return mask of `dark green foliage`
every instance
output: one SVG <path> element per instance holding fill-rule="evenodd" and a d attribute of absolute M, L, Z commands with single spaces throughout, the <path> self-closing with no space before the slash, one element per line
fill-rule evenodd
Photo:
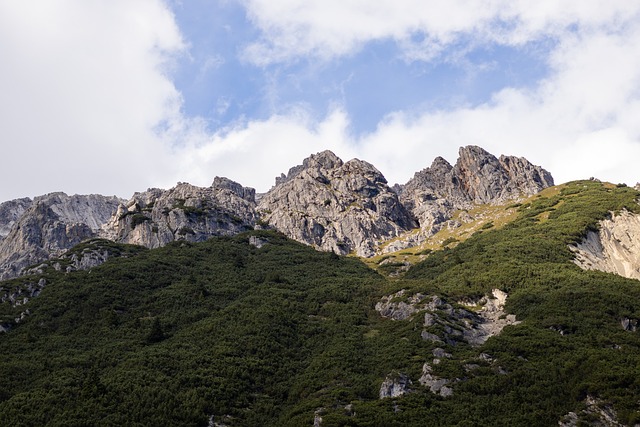
<path fill-rule="evenodd" d="M 133 229 L 137 226 L 152 219 L 143 214 L 139 213 L 136 213 L 131 215 L 131 228 Z"/>
<path fill-rule="evenodd" d="M 570 411 L 579 411 L 589 395 L 614 406 L 620 421 L 630 426 L 640 419 L 640 333 L 622 330 L 621 318 L 640 319 L 640 282 L 609 274 L 583 271 L 571 263 L 572 254 L 567 246 L 597 227 L 597 221 L 620 209 L 638 210 L 635 190 L 583 180 L 566 186 L 557 197 L 541 197 L 519 207 L 519 219 L 501 229 L 489 228 L 452 248 L 432 252 L 400 280 L 386 280 L 356 259 L 318 252 L 271 232 L 261 231 L 199 243 L 175 242 L 161 249 L 132 251 L 131 247 L 112 244 L 112 250 L 129 254 L 86 272 L 64 273 L 45 270 L 46 288 L 27 304 L 31 314 L 18 324 L 13 321 L 25 308 L 0 303 L 0 324 L 13 323 L 10 333 L 0 335 L 0 425 L 155 425 L 206 426 L 210 417 L 231 426 L 310 426 L 317 410 L 325 426 L 551 426 Z M 437 344 L 420 339 L 423 317 L 421 313 L 405 321 L 383 320 L 373 308 L 380 297 L 406 288 L 408 293 L 437 294 L 451 302 L 487 295 L 494 287 L 510 292 L 506 309 L 524 323 L 509 327 L 478 349 L 461 342 Z M 453 355 L 432 368 L 434 375 L 455 380 L 453 397 L 443 398 L 418 385 L 424 362 L 431 362 L 436 345 Z M 412 378 L 414 392 L 399 398 L 378 400 L 378 391 L 386 374 L 401 372 Z M 1 283 L 3 293 L 38 281 L 39 277 L 27 277 Z M 248 244 L 251 234 L 270 241 L 260 249 Z M 73 250 L 82 251 L 94 243 L 90 242 Z M 478 359 L 483 352 L 493 359 Z"/>

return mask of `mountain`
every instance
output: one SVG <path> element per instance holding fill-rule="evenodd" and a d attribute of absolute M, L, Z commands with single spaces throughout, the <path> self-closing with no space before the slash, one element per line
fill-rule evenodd
<path fill-rule="evenodd" d="M 193 242 L 205 240 L 213 236 L 237 234 L 254 228 L 256 220 L 255 211 L 255 190 L 243 186 L 226 178 L 216 177 L 210 187 L 202 188 L 185 183 L 180 183 L 170 190 L 151 189 L 141 193 L 137 193 L 125 204 L 121 204 L 113 217 L 104 225 L 102 236 L 118 242 L 136 244 L 150 248 L 161 247 L 172 241 L 181 240 Z"/>
<path fill-rule="evenodd" d="M 53 193 L 33 199 L 22 199 L 1 204 L 0 211 L 3 215 L 0 222 L 3 226 L 4 232 L 9 231 L 0 242 L 0 279 L 17 276 L 25 267 L 58 255 L 85 240 L 98 236 L 102 226 L 115 212 L 121 200 L 117 198 L 98 195 L 78 196 L 69 196 L 63 193 Z"/>
<path fill-rule="evenodd" d="M 70 196 L 60 193 L 29 199 L 14 200 L 0 204 L 0 279 L 18 276 L 26 267 L 59 255 L 84 240 L 98 237 L 121 243 L 137 244 L 149 248 L 157 248 L 177 240 L 195 242 L 222 235 L 232 235 L 256 228 L 273 228 L 293 239 L 321 250 L 367 257 L 419 246 L 443 227 L 457 227 L 476 218 L 468 214 L 459 221 L 451 221 L 455 212 L 480 204 L 494 204 L 531 195 L 553 184 L 551 174 L 521 158 L 501 156 L 499 160 L 479 147 L 469 146 L 460 149 L 460 157 L 454 167 L 441 158 L 437 158 L 431 167 L 419 172 L 406 185 L 389 187 L 385 178 L 373 165 L 355 158 L 345 163 L 329 150 L 311 156 L 276 179 L 276 185 L 257 202 L 254 190 L 226 178 L 216 177 L 210 187 L 203 188 L 184 183 L 168 190 L 152 189 L 134 194 L 128 201 L 102 196 Z"/>
<path fill-rule="evenodd" d="M 550 187 L 535 195 L 485 207 L 481 225 L 466 233 L 458 226 L 457 242 L 436 246 L 427 252 L 420 248 L 400 251 L 413 262 L 404 273 L 389 279 L 385 256 L 362 258 L 318 251 L 272 230 L 257 230 L 198 242 L 174 241 L 154 250 L 96 239 L 82 243 L 33 273 L 0 283 L 0 373 L 0 425 L 23 426 L 33 425 L 332 426 L 553 426 L 636 426 L 640 421 L 640 330 L 640 281 L 577 264 L 576 248 L 600 238 L 601 246 L 633 251 L 640 193 L 633 188 L 590 180 Z M 79 271 L 65 268 L 93 252 L 113 253 L 103 264 Z"/>
<path fill-rule="evenodd" d="M 388 187 L 386 179 L 373 165 L 355 158 L 345 163 L 330 151 L 324 151 L 305 159 L 302 165 L 292 168 L 287 175 L 278 179 L 275 186 L 261 198 L 257 208 L 262 221 L 294 239 L 324 250 L 344 254 L 352 252 L 365 257 L 375 254 L 378 243 L 398 236 L 412 229 L 417 225 L 396 194 Z"/>
<path fill-rule="evenodd" d="M 459 149 L 459 157 L 454 167 L 441 157 L 436 158 L 430 167 L 418 172 L 404 185 L 395 185 L 401 201 L 413 215 L 420 224 L 420 231 L 395 242 L 386 251 L 394 251 L 419 245 L 446 225 L 457 226 L 458 224 L 447 223 L 457 210 L 468 210 L 474 206 L 486 204 L 503 204 L 510 200 L 516 200 L 533 195 L 546 188 L 554 185 L 553 178 L 549 172 L 523 158 L 504 156 L 497 158 L 480 147 L 474 146 L 466 146 Z M 465 221 L 472 221 L 476 218 L 467 216 Z"/>

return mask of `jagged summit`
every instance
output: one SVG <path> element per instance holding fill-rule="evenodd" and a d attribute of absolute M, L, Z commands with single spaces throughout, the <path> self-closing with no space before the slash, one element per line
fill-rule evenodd
<path fill-rule="evenodd" d="M 108 221 L 122 201 L 116 197 L 109 197 L 98 195 L 76 195 L 70 196 L 59 192 L 37 197 L 32 201 L 22 198 L 20 203 L 7 202 L 1 205 L 5 207 L 11 207 L 10 212 L 12 216 L 23 210 L 18 219 L 13 221 L 3 218 L 0 223 L 11 224 L 10 231 L 0 243 L 0 280 L 16 276 L 27 266 L 61 254 L 68 249 L 84 240 L 98 236 L 101 225 Z"/>
<path fill-rule="evenodd" d="M 398 187 L 403 204 L 411 210 L 422 226 L 433 225 L 434 217 L 433 209 L 449 211 L 468 208 L 475 204 L 494 204 L 534 194 L 547 187 L 555 185 L 551 174 L 542 168 L 531 164 L 527 159 L 510 156 L 502 156 L 498 158 L 477 146 L 460 147 L 458 161 L 453 167 L 443 158 L 437 157 L 430 167 L 418 172 L 403 186 Z"/>
<path fill-rule="evenodd" d="M 344 162 L 330 151 L 323 151 L 304 160 L 302 165 L 292 168 L 286 176 L 278 179 L 275 187 L 262 197 L 258 205 L 258 212 L 264 222 L 292 238 L 322 249 L 344 254 L 354 251 L 361 256 L 371 256 L 376 252 L 377 243 L 399 235 L 415 227 L 415 223 L 394 192 L 389 188 L 383 175 L 370 163 L 357 159 Z"/>
<path fill-rule="evenodd" d="M 154 188 L 135 193 L 129 201 L 99 195 L 69 196 L 63 193 L 54 193 L 32 199 L 19 199 L 0 204 L 0 278 L 17 276 L 27 266 L 59 255 L 80 241 L 96 237 L 155 248 L 176 240 L 201 241 L 217 235 L 233 235 L 258 226 L 277 229 L 289 237 L 319 249 L 343 254 L 352 253 L 365 257 L 418 245 L 450 221 L 454 211 L 480 204 L 500 203 L 533 194 L 554 183 L 548 172 L 523 158 L 507 156 L 496 157 L 477 146 L 460 147 L 460 156 L 454 166 L 441 157 L 435 158 L 430 167 L 418 172 L 404 185 L 389 187 L 383 174 L 372 164 L 356 158 L 345 162 L 329 150 L 313 154 L 277 178 L 274 187 L 257 200 L 255 190 L 223 177 L 216 177 L 210 187 L 198 187 L 184 182 L 168 190 Z M 393 239 L 393 245 L 383 245 Z"/>

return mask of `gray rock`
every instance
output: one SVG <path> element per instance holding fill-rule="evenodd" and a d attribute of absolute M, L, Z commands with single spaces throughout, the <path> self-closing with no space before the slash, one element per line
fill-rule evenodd
<path fill-rule="evenodd" d="M 450 387 L 446 387 L 446 384 L 450 384 L 450 380 L 438 377 L 432 374 L 432 370 L 431 366 L 427 362 L 423 366 L 423 370 L 422 375 L 419 380 L 420 384 L 430 389 L 431 393 L 443 395 L 441 396 L 446 397 L 453 395 L 453 391 Z"/>
<path fill-rule="evenodd" d="M 32 205 L 33 201 L 28 198 L 24 198 L 5 202 L 0 204 L 0 240 L 4 239 L 10 232 L 14 225 L 22 216 L 27 209 Z"/>
<path fill-rule="evenodd" d="M 394 247 L 386 250 L 397 250 L 418 245 L 441 229 L 443 224 L 450 220 L 454 211 L 468 209 L 478 204 L 500 204 L 534 194 L 547 187 L 554 185 L 553 177 L 547 171 L 523 158 L 502 155 L 499 159 L 477 146 L 466 146 L 459 149 L 459 158 L 454 167 L 441 157 L 436 158 L 431 166 L 417 173 L 404 185 L 397 185 L 393 187 L 399 195 L 401 201 L 420 223 L 421 232 L 412 234 L 408 239 L 394 242 Z"/>
<path fill-rule="evenodd" d="M 258 211 L 262 220 L 291 238 L 321 250 L 344 254 L 354 252 L 360 256 L 368 257 L 375 254 L 379 243 L 396 237 L 417 226 L 409 213 L 400 202 L 397 195 L 389 188 L 383 175 L 369 163 L 356 159 L 345 163 L 329 150 L 306 158 L 302 165 L 291 169 L 287 175 L 276 180 L 276 185 L 262 197 L 258 205 Z"/>
<path fill-rule="evenodd" d="M 430 333 L 426 331 L 422 331 L 421 334 L 422 339 L 426 341 L 435 342 L 442 342 L 442 339 L 437 335 Z"/>
<path fill-rule="evenodd" d="M 402 373 L 398 373 L 386 377 L 381 386 L 379 392 L 379 398 L 382 399 L 390 397 L 397 397 L 405 394 L 411 392 L 410 386 L 411 388 L 412 383 L 408 376 Z"/>
<path fill-rule="evenodd" d="M 249 244 L 259 249 L 260 248 L 269 243 L 268 239 L 258 238 L 260 237 L 255 236 L 251 236 L 249 239 Z"/>
<path fill-rule="evenodd" d="M 632 319 L 628 318 L 624 317 L 626 318 L 621 319 L 621 325 L 625 331 L 629 331 L 633 332 L 637 331 L 638 325 L 638 319 Z"/>
<path fill-rule="evenodd" d="M 575 253 L 574 263 L 586 270 L 597 270 L 617 274 L 627 278 L 640 279 L 640 215 L 625 210 L 616 214 L 612 213 L 610 218 L 600 221 L 598 232 L 589 231 L 581 242 L 569 248 Z"/>
<path fill-rule="evenodd" d="M 14 222 L 9 233 L 0 243 L 0 280 L 18 276 L 25 267 L 38 263 L 60 254 L 84 240 L 98 235 L 101 227 L 113 214 L 122 201 L 118 198 L 95 195 L 83 196 L 79 195 L 69 196 L 63 193 L 54 193 L 43 196 L 37 197 L 24 211 L 18 220 Z"/>
<path fill-rule="evenodd" d="M 213 236 L 230 235 L 253 229 L 256 221 L 255 208 L 255 190 L 243 186 L 226 178 L 216 177 L 211 187 L 204 188 L 182 183 L 169 190 L 151 189 L 141 193 L 137 193 L 126 203 L 121 204 L 109 222 L 103 226 L 102 236 L 123 243 L 135 244 L 151 248 L 161 247 L 172 241 L 183 240 L 193 242 L 203 241 Z"/>

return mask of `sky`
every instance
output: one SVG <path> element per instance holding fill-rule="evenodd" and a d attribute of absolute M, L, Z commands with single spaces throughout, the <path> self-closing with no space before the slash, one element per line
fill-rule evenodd
<path fill-rule="evenodd" d="M 208 187 L 216 176 L 224 176 L 264 193 L 274 184 L 274 178 L 314 153 L 329 149 L 346 161 L 355 157 L 373 163 L 391 183 L 404 183 L 440 155 L 453 164 L 460 146 L 478 145 L 497 156 L 503 154 L 524 157 L 550 171 L 558 183 L 592 177 L 633 186 L 640 177 L 640 0 L 209 0 L 0 0 L 0 201 L 51 193 L 116 195 L 125 198 L 151 187 L 170 188 L 180 181 Z"/>

